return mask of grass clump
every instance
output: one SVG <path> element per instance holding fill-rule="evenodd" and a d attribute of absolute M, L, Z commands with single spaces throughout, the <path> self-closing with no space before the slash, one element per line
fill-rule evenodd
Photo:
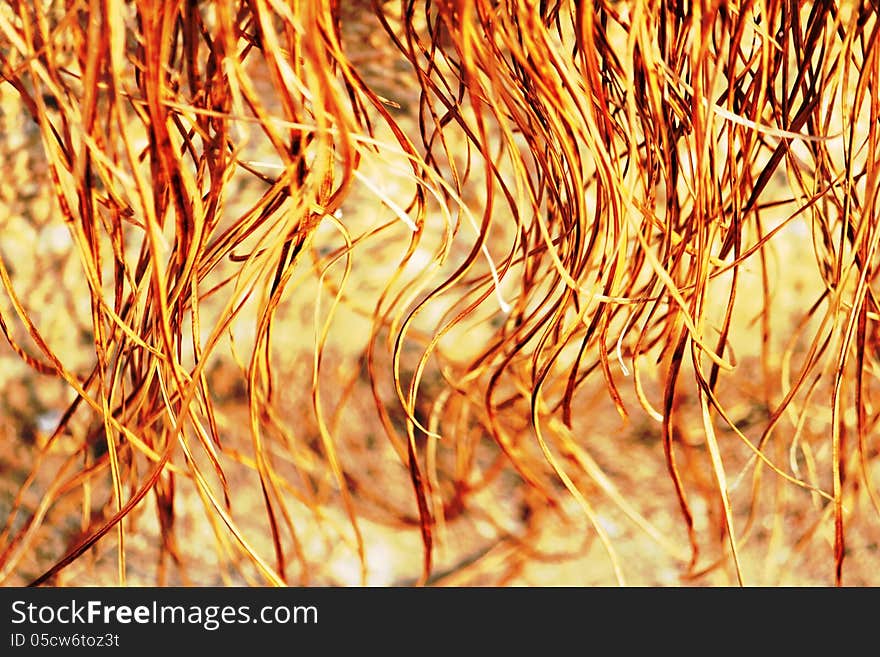
<path fill-rule="evenodd" d="M 0 547 L 1 580 L 56 584 L 101 580 L 96 571 L 112 561 L 116 582 L 189 583 L 194 560 L 204 560 L 224 583 L 367 582 L 398 544 L 422 554 L 388 574 L 388 582 L 485 583 L 532 581 L 543 565 L 595 560 L 594 546 L 610 557 L 582 582 L 662 581 L 663 567 L 690 582 L 842 582 L 849 562 L 855 583 L 877 583 L 866 565 L 878 543 L 877 350 L 878 175 L 878 9 L 871 1 L 842 3 L 534 2 L 470 0 L 419 3 L 246 0 L 220 3 L 67 0 L 48 3 L 7 2 L 0 10 L 0 59 L 4 173 L 0 327 L 4 333 L 10 476 Z M 652 576 L 632 564 L 659 555 Z"/>

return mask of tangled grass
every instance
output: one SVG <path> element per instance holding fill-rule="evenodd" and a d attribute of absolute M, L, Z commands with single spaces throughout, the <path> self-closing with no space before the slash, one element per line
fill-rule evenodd
<path fill-rule="evenodd" d="M 4 172 L 0 323 L 7 342 L 5 395 L 27 380 L 59 407 L 25 432 L 6 403 L 9 494 L 0 542 L 0 581 L 64 584 L 98 581 L 72 565 L 115 558 L 116 582 L 192 583 L 187 572 L 204 559 L 226 583 L 325 583 L 338 544 L 357 558 L 356 581 L 369 582 L 374 525 L 419 539 L 422 557 L 412 583 L 510 582 L 530 560 L 557 559 L 539 544 L 543 528 L 562 518 L 571 533 L 597 539 L 609 557 L 608 581 L 625 582 L 628 568 L 606 519 L 615 512 L 692 579 L 722 571 L 738 582 L 760 581 L 749 546 L 760 542 L 762 554 L 817 555 L 831 582 L 843 583 L 854 531 L 867 557 L 876 559 L 880 469 L 878 454 L 878 160 L 880 156 L 880 59 L 876 0 L 802 3 L 770 0 L 756 2 L 443 0 L 437 2 L 60 0 L 31 3 L 9 0 L 0 9 Z M 651 498 L 663 496 L 678 520 L 651 512 Z M 621 428 L 636 426 L 640 443 L 620 441 Z M 786 273 L 808 269 L 807 283 L 790 284 Z"/>

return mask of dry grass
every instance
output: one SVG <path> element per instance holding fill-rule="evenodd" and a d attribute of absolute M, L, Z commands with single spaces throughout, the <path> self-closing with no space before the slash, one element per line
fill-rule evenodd
<path fill-rule="evenodd" d="M 877 585 L 880 500 L 877 295 L 880 26 L 874 1 L 834 3 L 543 2 L 474 0 L 428 2 L 60 0 L 35 4 L 9 0 L 0 7 L 1 196 L 0 305 L 3 428 L 0 581 L 7 583 L 309 584 L 756 583 Z"/>

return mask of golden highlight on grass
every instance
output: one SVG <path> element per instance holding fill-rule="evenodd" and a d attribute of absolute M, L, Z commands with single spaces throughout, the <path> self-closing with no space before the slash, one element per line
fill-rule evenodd
<path fill-rule="evenodd" d="M 826 581 L 873 583 L 880 531 L 877 254 L 880 157 L 880 59 L 876 2 L 618 2 L 250 0 L 227 2 L 75 0 L 29 3 L 10 0 L 0 7 L 0 146 L 7 189 L 0 196 L 0 322 L 7 422 L 0 581 L 41 584 L 94 583 L 111 562 L 116 583 L 368 584 L 394 539 L 414 561 L 401 560 L 389 583 L 473 584 L 530 582 L 530 567 L 586 557 L 601 582 L 660 582 L 663 567 L 687 581 L 786 582 L 785 561 L 821 570 Z M 16 407 L 13 395 L 24 386 L 31 400 Z M 654 575 L 633 564 L 657 558 Z"/>

